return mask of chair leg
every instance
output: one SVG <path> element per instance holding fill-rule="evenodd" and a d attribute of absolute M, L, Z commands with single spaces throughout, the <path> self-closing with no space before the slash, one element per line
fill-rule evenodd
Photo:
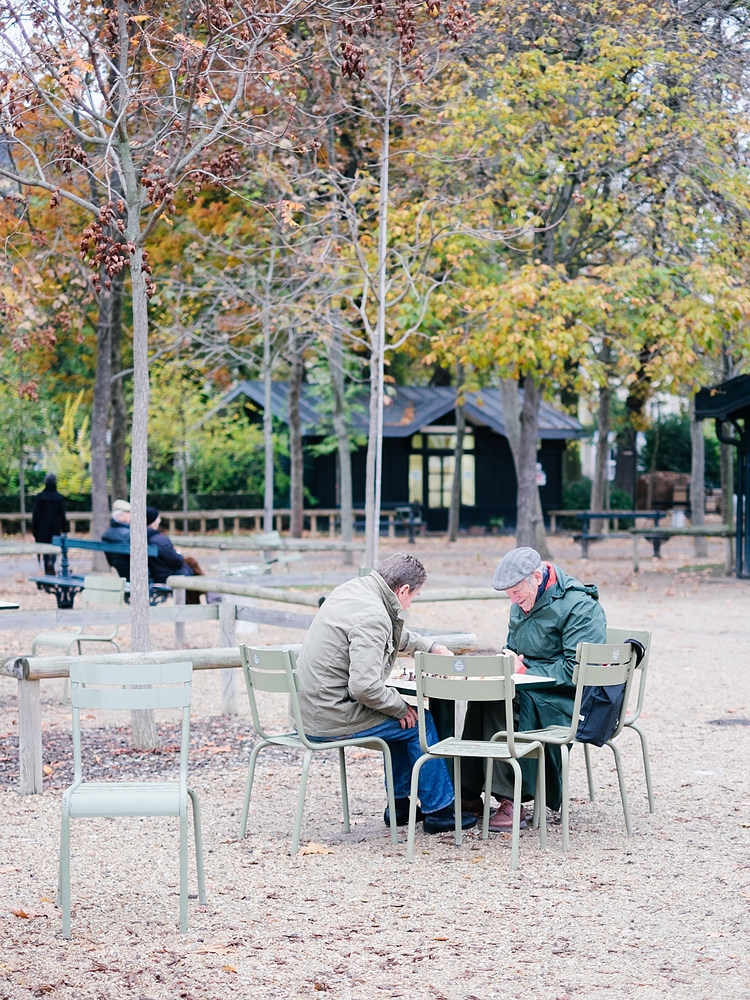
<path fill-rule="evenodd" d="M 462 827 L 461 788 L 461 758 L 455 757 L 453 761 L 454 801 L 455 835 L 455 842 L 456 846 L 461 846 L 463 834 Z"/>
<path fill-rule="evenodd" d="M 616 745 L 612 742 L 606 743 L 612 750 L 615 758 L 623 810 L 627 834 L 629 837 L 632 836 L 632 822 L 630 812 L 624 774 L 620 752 Z"/>
<path fill-rule="evenodd" d="M 489 758 L 485 762 L 486 770 L 484 794 L 484 805 L 482 827 L 482 840 L 489 840 L 489 829 L 492 781 L 494 764 L 493 759 Z"/>
<path fill-rule="evenodd" d="M 520 821 L 522 778 L 522 774 L 519 762 L 516 758 L 511 758 L 510 762 L 514 773 L 514 787 L 511 855 L 510 866 L 511 870 L 516 870 L 518 866 L 519 845 L 520 833 Z"/>
<path fill-rule="evenodd" d="M 188 874 L 187 868 L 188 864 L 187 825 L 187 807 L 186 804 L 179 817 L 180 823 L 180 929 L 181 933 L 185 933 L 188 928 L 188 886 L 187 882 Z"/>
<path fill-rule="evenodd" d="M 117 653 L 121 653 L 121 648 L 119 644 L 116 640 L 112 639 L 108 641 L 115 646 Z"/>
<path fill-rule="evenodd" d="M 204 868 L 202 833 L 201 813 L 199 801 L 197 796 L 193 789 L 189 788 L 187 790 L 192 804 L 196 861 L 198 885 L 198 896 L 200 905 L 206 905 L 205 879 Z"/>
<path fill-rule="evenodd" d="M 540 849 L 545 850 L 547 845 L 546 836 L 547 831 L 546 824 L 547 820 L 546 813 L 546 782 L 545 759 L 545 750 L 543 745 L 538 749 L 537 766 L 537 783 L 535 793 L 535 804 L 534 809 L 537 816 L 537 821 L 539 829 Z"/>
<path fill-rule="evenodd" d="M 415 763 L 412 770 L 410 797 L 409 822 L 408 825 L 406 859 L 409 864 L 413 861 L 413 857 L 415 834 L 418 785 L 419 774 L 424 763 L 433 758 L 428 754 L 424 754 Z"/>
<path fill-rule="evenodd" d="M 396 813 L 392 763 L 392 758 L 390 749 L 387 744 L 383 743 L 382 747 L 377 747 L 383 752 L 386 787 L 389 810 L 391 841 L 394 845 L 398 843 L 398 833 Z"/>
<path fill-rule="evenodd" d="M 588 784 L 589 798 L 591 802 L 595 802 L 595 792 L 590 752 L 590 745 L 586 743 L 584 746 L 584 753 Z"/>
<path fill-rule="evenodd" d="M 350 834 L 350 821 L 348 795 L 346 767 L 345 754 L 345 748 L 339 747 L 339 760 L 341 788 L 344 832 Z"/>
<path fill-rule="evenodd" d="M 565 853 L 569 848 L 569 814 L 570 810 L 569 793 L 569 749 L 567 745 L 560 746 L 562 767 L 561 766 L 562 775 L 562 804 L 561 811 L 562 833 L 562 848 Z"/>
<path fill-rule="evenodd" d="M 313 751 L 308 749 L 305 754 L 302 770 L 298 800 L 290 854 L 295 855 L 299 848 L 299 844 L 305 798 L 309 769 Z"/>
<path fill-rule="evenodd" d="M 58 885 L 59 883 L 60 904 L 62 912 L 62 931 L 63 937 L 69 939 L 71 935 L 71 906 L 70 883 L 70 818 L 67 809 L 63 806 L 61 830 L 60 861 Z"/>
<path fill-rule="evenodd" d="M 638 734 L 641 744 L 649 808 L 650 813 L 655 813 L 655 804 L 650 767 L 650 760 L 646 735 L 640 727 L 634 722 L 630 727 Z"/>
<path fill-rule="evenodd" d="M 258 745 L 253 748 L 250 756 L 243 803 L 240 821 L 239 834 L 240 840 L 246 836 L 246 830 L 249 808 L 257 757 L 261 749 L 270 744 L 262 740 Z"/>

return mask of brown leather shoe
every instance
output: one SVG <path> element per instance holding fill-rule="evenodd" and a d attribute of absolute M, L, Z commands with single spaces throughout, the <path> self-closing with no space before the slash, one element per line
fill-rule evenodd
<path fill-rule="evenodd" d="M 513 804 L 511 800 L 507 799 L 501 799 L 498 809 L 490 819 L 489 824 L 489 830 L 493 832 L 512 832 L 513 816 Z M 519 829 L 525 829 L 527 826 L 527 819 L 524 810 L 521 809 Z"/>

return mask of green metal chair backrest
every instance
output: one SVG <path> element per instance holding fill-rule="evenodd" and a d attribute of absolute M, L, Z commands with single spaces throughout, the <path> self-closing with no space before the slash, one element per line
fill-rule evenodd
<path fill-rule="evenodd" d="M 244 676 L 255 730 L 262 739 L 273 739 L 273 734 L 269 734 L 262 723 L 256 697 L 256 692 L 285 693 L 289 695 L 291 711 L 299 738 L 305 746 L 310 746 L 305 733 L 298 701 L 299 680 L 296 671 L 296 655 L 290 650 L 272 650 L 250 647 L 242 643 L 239 647 Z"/>
<path fill-rule="evenodd" d="M 182 731 L 180 761 L 180 782 L 186 783 L 189 745 L 189 710 L 191 699 L 192 661 L 174 663 L 136 665 L 73 663 L 70 667 L 71 699 L 73 718 L 74 780 L 81 781 L 82 774 L 80 709 L 115 710 L 136 710 L 182 708 Z"/>
<path fill-rule="evenodd" d="M 424 699 L 430 697 L 455 701 L 505 701 L 506 710 L 508 747 L 511 754 L 515 754 L 512 704 L 515 692 L 513 676 L 514 659 L 509 656 L 454 656 L 415 652 L 415 670 L 420 739 L 423 751 L 427 752 Z"/>
<path fill-rule="evenodd" d="M 85 575 L 84 580 L 84 588 L 81 596 L 84 607 L 90 604 L 107 604 L 117 606 L 122 606 L 124 598 L 126 580 L 120 577 L 99 575 Z"/>
<path fill-rule="evenodd" d="M 636 706 L 633 712 L 628 714 L 626 722 L 630 723 L 635 722 L 641 714 L 644 700 L 647 674 L 650 655 L 650 650 L 652 635 L 650 631 L 618 629 L 608 627 L 606 631 L 606 642 L 611 643 L 619 643 L 631 638 L 638 640 L 644 646 L 645 654 L 636 669 L 640 674 L 638 686 Z"/>
<path fill-rule="evenodd" d="M 631 645 L 624 642 L 611 644 L 578 643 L 576 655 L 576 666 L 574 670 L 573 679 L 576 689 L 571 726 L 571 740 L 575 738 L 578 727 L 581 702 L 585 687 L 591 686 L 606 687 L 625 684 L 623 707 L 627 705 L 635 673 L 636 652 Z M 626 712 L 622 710 L 616 731 L 611 738 L 612 740 L 622 731 Z"/>

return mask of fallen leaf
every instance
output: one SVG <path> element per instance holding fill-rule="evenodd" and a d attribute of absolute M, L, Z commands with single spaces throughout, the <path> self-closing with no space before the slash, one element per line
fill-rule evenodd
<path fill-rule="evenodd" d="M 224 965 L 222 970 L 229 972 L 234 973 L 238 972 L 236 968 L 230 965 Z"/>
<path fill-rule="evenodd" d="M 202 949 L 197 952 L 199 954 L 212 954 L 225 955 L 232 954 L 235 946 L 227 944 L 216 944 L 203 949 Z"/>
<path fill-rule="evenodd" d="M 54 768 L 49 765 L 44 764 L 46 765 L 43 765 L 43 773 L 48 776 L 53 774 L 54 770 Z M 41 987 L 38 988 L 41 989 Z"/>
<path fill-rule="evenodd" d="M 301 855 L 311 855 L 315 854 L 320 855 L 332 855 L 335 853 L 333 849 L 328 848 L 323 845 L 311 842 L 301 848 L 298 853 Z"/>
<path fill-rule="evenodd" d="M 437 941 L 446 941 L 449 939 L 446 937 L 435 937 L 434 940 Z"/>
<path fill-rule="evenodd" d="M 314 983 L 314 989 L 317 991 L 330 991 L 330 987 L 327 983 L 320 981 L 316 980 Z"/>
<path fill-rule="evenodd" d="M 21 908 L 17 909 L 14 909 L 11 911 L 14 916 L 24 919 L 29 919 L 30 917 L 29 913 L 26 912 Z"/>

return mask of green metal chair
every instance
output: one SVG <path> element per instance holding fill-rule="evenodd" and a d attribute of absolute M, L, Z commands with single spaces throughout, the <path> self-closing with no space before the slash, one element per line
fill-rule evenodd
<path fill-rule="evenodd" d="M 74 782 L 63 794 L 58 900 L 63 916 L 63 937 L 71 937 L 70 857 L 70 818 L 100 817 L 178 816 L 180 820 L 180 930 L 186 932 L 188 921 L 187 867 L 188 857 L 187 830 L 187 800 L 192 802 L 198 882 L 198 895 L 201 905 L 206 903 L 199 801 L 193 790 L 187 786 L 192 662 L 179 662 L 159 665 L 113 665 L 73 663 L 70 670 L 73 729 Z M 170 782 L 86 782 L 82 774 L 80 709 L 137 710 L 182 708 L 182 726 L 179 780 Z"/>
<path fill-rule="evenodd" d="M 71 648 L 75 645 L 80 656 L 82 642 L 111 643 L 119 654 L 121 648 L 116 640 L 120 625 L 118 625 L 104 635 L 86 633 L 84 625 L 73 631 L 64 631 L 42 632 L 35 637 L 32 646 L 32 655 L 36 654 L 38 647 L 43 646 L 59 647 L 65 649 L 66 655 L 70 655 Z M 82 592 L 83 611 L 88 610 L 91 605 L 109 605 L 120 608 L 123 604 L 126 580 L 120 577 L 99 575 L 86 575 L 84 579 L 84 588 Z"/>
<path fill-rule="evenodd" d="M 562 807 L 561 811 L 563 851 L 567 851 L 569 844 L 569 748 L 576 740 L 582 695 L 586 686 L 612 686 L 625 684 L 623 705 L 627 705 L 635 671 L 636 654 L 632 646 L 625 644 L 600 644 L 580 643 L 577 648 L 573 682 L 576 687 L 571 725 L 567 726 L 554 725 L 538 730 L 516 732 L 516 741 L 528 740 L 560 747 L 562 762 Z M 627 834 L 632 836 L 632 825 L 620 753 L 614 741 L 621 732 L 626 717 L 623 711 L 613 736 L 606 744 L 612 749 L 615 759 Z M 493 735 L 492 739 L 502 740 L 506 735 L 502 732 Z"/>
<path fill-rule="evenodd" d="M 350 833 L 350 824 L 345 754 L 345 748 L 354 746 L 375 749 L 383 753 L 392 843 L 398 843 L 391 754 L 388 744 L 382 739 L 375 737 L 336 739 L 324 742 L 313 742 L 308 739 L 302 722 L 298 698 L 299 685 L 294 652 L 287 650 L 271 650 L 255 648 L 242 644 L 239 648 L 254 727 L 261 739 L 251 752 L 239 830 L 240 839 L 245 837 L 256 762 L 261 750 L 270 745 L 305 751 L 290 854 L 294 855 L 298 852 L 308 775 L 313 752 L 338 749 L 344 825 L 344 832 Z M 296 726 L 296 732 L 272 735 L 267 732 L 262 724 L 256 698 L 256 691 L 288 694 L 292 716 Z"/>
<path fill-rule="evenodd" d="M 492 761 L 509 760 L 514 772 L 514 813 L 510 866 L 513 871 L 518 865 L 521 801 L 521 770 L 518 758 L 534 755 L 537 759 L 537 797 L 535 801 L 535 815 L 538 819 L 541 849 L 546 849 L 546 808 L 545 799 L 544 752 L 541 742 L 516 743 L 513 731 L 513 701 L 515 690 L 513 675 L 514 659 L 508 656 L 453 656 L 416 652 L 415 659 L 419 733 L 423 756 L 415 763 L 412 774 L 406 862 L 413 861 L 419 772 L 426 761 L 438 758 L 453 759 L 454 793 L 456 804 L 461 802 L 461 758 L 486 758 L 486 771 L 482 839 L 488 839 L 492 780 Z M 430 697 L 452 701 L 504 701 L 510 726 L 504 741 L 474 741 L 451 737 L 429 747 L 426 738 L 425 715 L 425 699 Z M 462 840 L 461 809 L 456 807 L 455 842 L 459 846 Z"/>
<path fill-rule="evenodd" d="M 655 813 L 655 804 L 652 783 L 647 739 L 644 732 L 637 723 L 643 707 L 652 633 L 647 631 L 606 628 L 606 639 L 607 643 L 620 643 L 629 638 L 635 639 L 643 644 L 645 651 L 643 658 L 635 669 L 640 672 L 635 710 L 625 716 L 624 727 L 634 730 L 640 738 L 649 808 L 650 813 Z M 595 795 L 589 745 L 584 743 L 584 750 L 590 801 L 595 801 Z"/>

